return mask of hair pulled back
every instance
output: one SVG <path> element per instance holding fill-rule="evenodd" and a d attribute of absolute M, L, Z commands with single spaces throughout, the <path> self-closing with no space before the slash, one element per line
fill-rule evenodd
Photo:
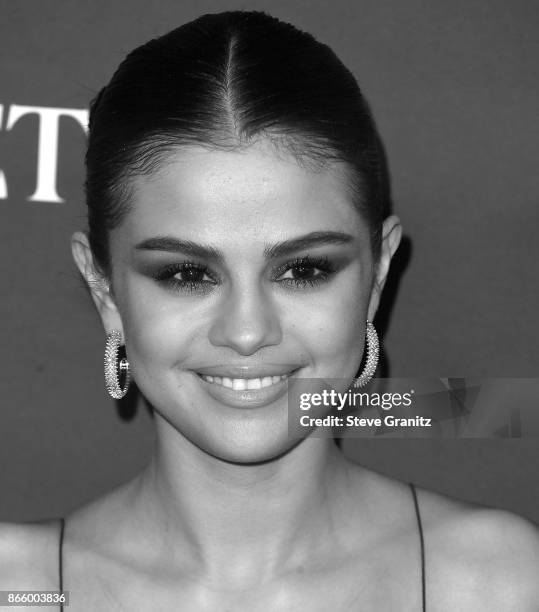
<path fill-rule="evenodd" d="M 205 15 L 133 50 L 120 65 L 109 83 L 93 101 L 90 109 L 86 188 L 90 245 L 97 265 L 107 277 L 111 274 L 109 235 L 129 211 L 130 178 L 151 173 L 178 147 L 192 145 L 231 150 L 247 146 L 259 138 L 268 138 L 302 162 L 322 167 L 329 162 L 347 163 L 350 192 L 359 212 L 369 224 L 373 257 L 377 260 L 380 253 L 382 223 L 387 213 L 389 190 L 386 163 L 374 122 L 355 79 L 330 48 L 293 26 L 261 12 L 232 11 Z"/>

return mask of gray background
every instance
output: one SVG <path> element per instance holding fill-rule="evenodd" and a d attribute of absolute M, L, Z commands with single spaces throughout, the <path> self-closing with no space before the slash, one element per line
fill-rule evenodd
<path fill-rule="evenodd" d="M 302 1 L 114 1 L 1 1 L 0 103 L 5 107 L 0 137 L 0 164 L 9 188 L 9 198 L 0 200 L 1 321 L 0 520 L 28 520 L 60 515 L 129 478 L 146 463 L 152 442 L 151 419 L 143 404 L 126 419 L 106 394 L 102 377 L 103 331 L 71 260 L 69 241 L 72 231 L 85 227 L 85 208 L 82 194 L 84 133 L 73 119 L 60 121 L 58 190 L 65 203 L 28 202 L 36 186 L 37 117 L 27 116 L 6 132 L 5 113 L 11 104 L 84 108 L 130 49 L 203 13 L 236 8 L 265 10 L 308 31 L 330 45 L 354 73 L 373 108 L 386 148 L 391 170 L 394 210 L 401 218 L 408 238 L 396 264 L 401 273 L 392 277 L 384 311 L 377 324 L 384 333 L 385 376 L 538 377 L 539 368 L 538 316 L 539 290 L 539 147 L 538 110 L 539 8 L 535 1 L 424 0 Z M 517 511 L 539 522 L 538 439 L 515 440 L 346 440 L 346 452 L 369 467 L 457 497 Z"/>

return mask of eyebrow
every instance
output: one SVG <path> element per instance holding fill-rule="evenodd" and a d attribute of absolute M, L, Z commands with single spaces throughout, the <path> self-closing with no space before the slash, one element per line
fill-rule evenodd
<path fill-rule="evenodd" d="M 343 245 L 352 243 L 356 239 L 351 235 L 343 232 L 329 231 L 316 231 L 299 237 L 280 242 L 264 248 L 264 256 L 268 259 L 285 256 L 304 249 L 327 245 Z M 199 244 L 191 241 L 181 240 L 171 236 L 159 236 L 146 239 L 134 246 L 135 250 L 161 251 L 175 253 L 179 253 L 215 261 L 223 261 L 224 257 L 221 251 L 211 246 Z"/>

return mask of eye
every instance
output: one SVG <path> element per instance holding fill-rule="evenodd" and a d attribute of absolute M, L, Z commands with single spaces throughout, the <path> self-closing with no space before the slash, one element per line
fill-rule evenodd
<path fill-rule="evenodd" d="M 211 274 L 206 266 L 200 264 L 189 262 L 184 262 L 167 266 L 159 271 L 154 278 L 164 284 L 172 290 L 177 291 L 195 292 L 204 293 L 210 290 L 218 282 Z"/>
<path fill-rule="evenodd" d="M 314 286 L 327 281 L 332 275 L 334 271 L 334 267 L 326 257 L 319 258 L 303 257 L 287 263 L 279 268 L 278 273 L 277 281 L 287 286 L 298 288 L 309 286 Z"/>
<path fill-rule="evenodd" d="M 297 265 L 288 269 L 286 273 L 280 279 L 284 279 L 288 278 L 296 280 L 304 280 L 317 278 L 319 276 L 323 275 L 323 272 L 319 269 L 311 265 Z"/>
<path fill-rule="evenodd" d="M 187 283 L 213 282 L 213 279 L 209 277 L 206 271 L 206 267 L 189 264 L 185 264 L 172 276 L 180 282 Z"/>

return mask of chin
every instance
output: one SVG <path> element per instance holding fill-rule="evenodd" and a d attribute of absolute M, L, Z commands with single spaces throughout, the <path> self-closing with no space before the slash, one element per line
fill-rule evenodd
<path fill-rule="evenodd" d="M 249 465 L 270 462 L 284 456 L 302 440 L 289 436 L 287 427 L 270 427 L 239 427 L 232 431 L 223 428 L 222 435 L 207 437 L 201 440 L 190 439 L 199 449 L 211 456 L 224 462 L 232 464 Z"/>

